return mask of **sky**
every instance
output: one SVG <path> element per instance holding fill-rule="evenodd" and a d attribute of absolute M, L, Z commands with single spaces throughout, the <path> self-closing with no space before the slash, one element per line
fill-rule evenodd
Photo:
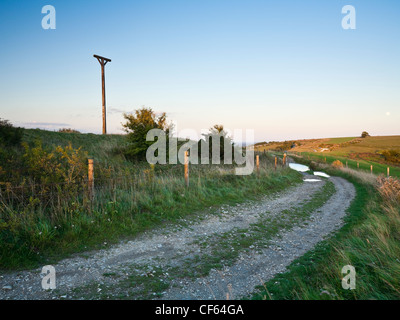
<path fill-rule="evenodd" d="M 229 130 L 254 130 L 255 141 L 269 141 L 312 138 L 357 136 L 365 129 L 372 135 L 400 135 L 400 18 L 400 1 L 314 0 L 176 0 L 114 1 L 0 0 L 0 118 L 7 119 L 18 126 L 51 130 L 67 127 L 83 132 L 102 133 L 101 68 L 93 53 L 112 59 L 106 68 L 107 129 L 109 133 L 122 133 L 123 114 L 145 106 L 159 112 L 165 112 L 181 137 L 191 129 L 199 133 L 219 123 Z M 356 9 L 356 29 L 342 29 L 342 7 L 350 4 Z M 42 29 L 42 8 L 50 4 L 56 9 L 56 29 Z"/>

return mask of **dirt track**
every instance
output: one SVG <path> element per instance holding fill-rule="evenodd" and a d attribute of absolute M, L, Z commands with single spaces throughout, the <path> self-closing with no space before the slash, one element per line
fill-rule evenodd
<path fill-rule="evenodd" d="M 326 182 L 322 177 L 320 182 L 305 182 L 272 197 L 268 197 L 256 202 L 248 202 L 235 206 L 222 206 L 217 214 L 209 213 L 194 221 L 184 221 L 180 224 L 146 233 L 134 240 L 116 245 L 109 249 L 86 253 L 63 261 L 55 265 L 57 290 L 51 291 L 44 291 L 41 286 L 41 269 L 0 275 L 0 299 L 104 299 L 113 298 L 148 299 L 153 298 L 172 299 L 237 299 L 252 293 L 254 288 L 285 269 L 292 261 L 311 249 L 319 242 L 342 225 L 342 220 L 355 194 L 354 186 L 342 178 L 332 177 L 328 180 L 334 184 L 336 191 L 324 205 L 311 213 L 307 220 L 296 223 L 263 242 L 255 241 L 244 250 L 230 245 L 221 251 L 217 246 L 223 235 L 235 240 L 235 237 L 259 237 L 259 233 L 252 233 L 253 227 L 263 219 L 277 222 L 282 216 L 282 212 L 295 211 L 323 187 Z M 213 268 L 203 275 L 189 276 L 187 272 L 194 266 L 205 267 L 203 260 L 215 254 L 216 250 L 225 257 L 228 250 L 232 260 L 229 264 L 224 260 L 219 268 Z M 147 287 L 141 283 L 147 283 Z"/>

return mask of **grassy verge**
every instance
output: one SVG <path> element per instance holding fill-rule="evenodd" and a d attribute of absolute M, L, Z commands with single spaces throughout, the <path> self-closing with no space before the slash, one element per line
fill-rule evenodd
<path fill-rule="evenodd" d="M 235 203 L 278 191 L 290 185 L 301 181 L 300 175 L 292 170 L 280 168 L 276 171 L 272 168 L 271 159 L 261 158 L 262 165 L 260 173 L 247 176 L 237 176 L 233 174 L 233 168 L 226 166 L 192 166 L 190 187 L 186 189 L 183 176 L 183 169 L 181 165 L 170 167 L 159 166 L 152 170 L 141 165 L 133 166 L 129 169 L 129 174 L 105 181 L 97 191 L 93 202 L 88 202 L 86 197 L 64 198 L 58 192 L 54 207 L 45 207 L 45 202 L 34 199 L 24 208 L 2 207 L 0 219 L 0 268 L 4 270 L 31 268 L 54 262 L 71 254 L 91 249 L 103 248 L 126 237 L 132 237 L 143 231 L 203 210 L 208 207 L 217 206 L 224 203 Z"/>
<path fill-rule="evenodd" d="M 352 174 L 350 170 L 345 171 L 328 169 L 329 173 L 342 176 L 350 181 L 355 185 L 357 193 L 356 197 L 348 211 L 346 219 L 346 225 L 332 238 L 322 242 L 314 249 L 292 263 L 286 273 L 278 275 L 269 281 L 253 295 L 252 299 L 274 299 L 278 300 L 295 299 L 399 299 L 400 267 L 400 209 L 399 183 L 392 180 L 382 180 L 378 186 L 369 184 L 358 178 L 358 174 Z M 346 290 L 342 288 L 342 280 L 345 275 L 340 272 L 345 265 L 354 265 L 356 272 L 356 290 Z"/>

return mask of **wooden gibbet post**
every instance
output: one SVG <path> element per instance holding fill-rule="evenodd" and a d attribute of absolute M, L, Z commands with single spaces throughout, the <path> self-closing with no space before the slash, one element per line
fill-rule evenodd
<path fill-rule="evenodd" d="M 186 187 L 189 187 L 189 152 L 187 151 L 185 151 L 184 166 L 184 171 Z"/>
<path fill-rule="evenodd" d="M 94 56 L 99 62 L 101 66 L 102 82 L 102 106 L 103 126 L 103 134 L 105 134 L 107 133 L 106 126 L 106 107 L 105 88 L 105 65 L 112 60 L 101 56 L 95 55 Z"/>
<path fill-rule="evenodd" d="M 94 198 L 94 172 L 93 159 L 89 158 L 88 161 L 88 183 L 89 199 L 92 201 Z"/>
<path fill-rule="evenodd" d="M 256 163 L 257 173 L 258 175 L 260 170 L 259 165 L 259 155 L 256 155 Z"/>

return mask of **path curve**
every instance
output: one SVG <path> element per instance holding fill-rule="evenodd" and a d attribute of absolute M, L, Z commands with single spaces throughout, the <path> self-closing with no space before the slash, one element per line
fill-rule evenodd
<path fill-rule="evenodd" d="M 131 241 L 121 243 L 110 248 L 78 255 L 64 260 L 54 265 L 56 271 L 57 291 L 44 291 L 41 286 L 42 279 L 41 268 L 29 271 L 6 273 L 0 275 L 0 299 L 77 299 L 75 288 L 84 288 L 93 283 L 98 285 L 100 291 L 100 285 L 117 286 L 123 277 L 127 278 L 132 270 L 132 264 L 152 268 L 167 263 L 171 266 L 178 265 L 185 259 L 201 253 L 201 248 L 194 240 L 248 227 L 266 213 L 271 217 L 278 217 L 282 211 L 296 208 L 303 201 L 311 198 L 326 183 L 324 178 L 319 182 L 305 182 L 274 195 L 265 197 L 259 201 L 250 201 L 234 206 L 222 206 L 217 214 L 208 213 L 201 215 L 201 219 L 193 220 L 183 220 L 180 226 L 173 225 L 147 232 Z M 211 270 L 208 276 L 194 280 L 188 279 L 173 279 L 170 287 L 162 294 L 162 299 L 226 299 L 228 292 L 231 299 L 240 298 L 252 292 L 254 288 L 285 269 L 293 260 L 301 256 L 334 231 L 341 227 L 347 209 L 355 196 L 355 188 L 350 182 L 338 177 L 328 178 L 335 186 L 337 192 L 319 209 L 312 213 L 307 223 L 295 227 L 289 231 L 281 232 L 278 237 L 272 239 L 268 248 L 239 253 L 239 257 L 231 267 L 220 270 Z M 110 277 L 106 274 L 115 274 L 119 277 Z M 122 292 L 115 292 L 116 297 Z"/>

